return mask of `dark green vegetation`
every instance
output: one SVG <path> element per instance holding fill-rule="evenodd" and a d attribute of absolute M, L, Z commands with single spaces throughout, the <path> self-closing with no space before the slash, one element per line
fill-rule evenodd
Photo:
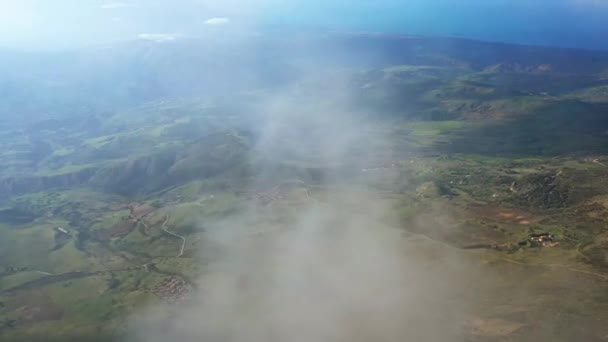
<path fill-rule="evenodd" d="M 125 318 L 137 308 L 163 301 L 177 301 L 198 287 L 206 266 L 225 251 L 205 236 L 231 215 L 252 206 L 264 213 L 257 221 L 244 223 L 253 234 L 283 227 L 303 202 L 324 200 L 339 193 L 358 190 L 376 194 L 391 207 L 385 218 L 419 239 L 424 253 L 461 253 L 492 275 L 485 290 L 479 289 L 478 315 L 464 323 L 468 341 L 605 340 L 608 312 L 608 57 L 606 53 L 480 43 L 472 41 L 353 35 L 307 41 L 260 38 L 244 44 L 217 42 L 134 43 L 129 45 L 43 57 L 5 54 L 1 66 L 0 147 L 0 341 L 108 341 L 126 335 Z M 372 121 L 362 129 L 361 138 L 340 160 L 322 160 L 312 152 L 328 134 L 307 120 L 307 113 L 337 109 L 354 113 L 344 125 Z M 270 146 L 264 145 L 269 123 L 286 97 L 299 108 L 295 116 L 272 127 L 279 132 Z M 531 245 L 529 235 L 549 232 L 559 245 Z M 180 236 L 185 238 L 183 256 L 180 252 Z"/>

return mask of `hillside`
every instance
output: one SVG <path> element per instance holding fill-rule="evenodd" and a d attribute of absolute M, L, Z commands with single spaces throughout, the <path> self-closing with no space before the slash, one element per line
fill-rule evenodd
<path fill-rule="evenodd" d="M 489 43 L 459 39 L 355 34 L 317 37 L 258 36 L 254 39 L 180 40 L 161 43 L 141 41 L 47 55 L 6 52 L 0 55 L 0 93 L 6 95 L 0 110 L 0 341 L 156 341 L 212 335 L 223 324 L 217 317 L 237 315 L 256 337 L 259 332 L 248 323 L 269 318 L 266 302 L 289 323 L 305 332 L 306 321 L 337 311 L 365 327 L 382 302 L 392 314 L 420 327 L 415 334 L 406 329 L 403 336 L 422 341 L 603 341 L 606 337 L 608 261 L 608 53 L 602 52 Z M 365 320 L 345 309 L 341 302 L 371 291 L 378 296 L 361 304 Z M 406 325 L 387 319 L 386 329 L 400 332 Z M 395 287 L 408 289 L 407 295 L 393 297 Z"/>

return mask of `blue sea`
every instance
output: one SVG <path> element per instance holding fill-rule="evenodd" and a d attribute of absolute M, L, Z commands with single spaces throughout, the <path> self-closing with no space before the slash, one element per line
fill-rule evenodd
<path fill-rule="evenodd" d="M 455 36 L 487 40 L 539 45 L 547 45 L 599 49 L 608 49 L 608 0 L 426 0 L 392 1 L 388 0 L 366 1 L 325 1 L 311 0 L 305 4 L 292 2 L 277 6 L 266 14 L 265 22 L 268 26 L 343 31 L 365 31 L 443 36 Z"/>

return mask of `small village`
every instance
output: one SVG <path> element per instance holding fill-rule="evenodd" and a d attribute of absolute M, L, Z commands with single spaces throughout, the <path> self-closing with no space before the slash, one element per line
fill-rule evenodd
<path fill-rule="evenodd" d="M 555 241 L 554 236 L 548 233 L 542 233 L 540 234 L 531 234 L 528 240 L 530 244 L 531 247 L 554 247 L 559 246 L 559 242 Z"/>

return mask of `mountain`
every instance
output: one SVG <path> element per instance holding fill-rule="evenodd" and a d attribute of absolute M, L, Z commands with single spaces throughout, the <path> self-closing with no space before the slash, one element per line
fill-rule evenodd
<path fill-rule="evenodd" d="M 111 341 L 216 339 L 238 323 L 247 338 L 261 332 L 250 324 L 277 314 L 295 326 L 340 316 L 352 332 L 377 340 L 375 327 L 382 326 L 380 336 L 399 336 L 410 340 L 541 341 L 600 341 L 605 338 L 608 216 L 608 52 L 504 44 L 449 38 L 354 33 L 350 34 L 225 36 L 198 40 L 138 41 L 59 52 L 33 53 L 2 51 L 0 57 L 0 216 L 0 341 Z"/>

